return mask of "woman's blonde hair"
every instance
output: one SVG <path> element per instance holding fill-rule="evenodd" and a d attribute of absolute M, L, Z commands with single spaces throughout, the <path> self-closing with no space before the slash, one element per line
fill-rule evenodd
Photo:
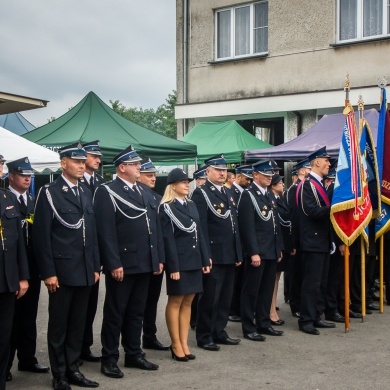
<path fill-rule="evenodd" d="M 173 188 L 173 185 L 176 183 L 170 183 L 172 184 L 168 184 L 166 188 L 160 204 L 165 203 L 171 203 L 176 197 L 176 193 Z M 186 197 L 185 197 L 186 199 L 188 198 Z"/>

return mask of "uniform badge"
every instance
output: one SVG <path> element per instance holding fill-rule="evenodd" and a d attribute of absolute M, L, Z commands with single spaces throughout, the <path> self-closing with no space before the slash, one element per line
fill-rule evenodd
<path fill-rule="evenodd" d="M 221 209 L 218 209 L 216 210 L 218 214 L 221 214 Z"/>
<path fill-rule="evenodd" d="M 128 191 L 129 190 L 128 186 L 125 186 L 123 187 L 125 191 Z"/>
<path fill-rule="evenodd" d="M 213 192 L 215 189 L 215 187 L 210 187 L 210 188 Z"/>
<path fill-rule="evenodd" d="M 263 209 L 266 210 L 267 210 L 267 206 L 263 206 Z"/>
<path fill-rule="evenodd" d="M 69 188 L 68 186 L 63 186 L 62 189 L 64 192 L 68 192 Z"/>
<path fill-rule="evenodd" d="M 4 198 L 6 198 L 6 194 L 4 193 L 3 197 L 4 195 Z"/>
<path fill-rule="evenodd" d="M 220 206 L 222 209 L 224 207 L 224 203 L 221 203 Z"/>
<path fill-rule="evenodd" d="M 82 179 L 81 177 L 80 182 L 84 183 L 85 181 L 83 177 Z"/>
<path fill-rule="evenodd" d="M 77 146 L 78 149 L 82 149 L 82 146 L 80 142 L 79 142 Z"/>
<path fill-rule="evenodd" d="M 260 195 L 260 191 L 256 191 L 257 195 Z"/>
<path fill-rule="evenodd" d="M 264 211 L 262 211 L 262 215 L 265 216 L 266 214 L 266 212 Z"/>
<path fill-rule="evenodd" d="M 7 205 L 6 210 L 14 209 L 13 208 L 15 207 L 12 205 L 8 206 Z"/>

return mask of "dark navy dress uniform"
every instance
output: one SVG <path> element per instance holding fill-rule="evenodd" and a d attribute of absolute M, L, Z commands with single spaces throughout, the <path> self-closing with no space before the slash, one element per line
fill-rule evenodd
<path fill-rule="evenodd" d="M 15 304 L 15 294 L 20 288 L 19 281 L 29 279 L 28 261 L 27 259 L 21 226 L 21 220 L 17 200 L 14 194 L 6 190 L 0 189 L 0 220 L 1 224 L 0 229 L 0 311 L 1 315 L 0 328 L 0 388 L 4 389 L 5 385 L 9 355 L 10 342 Z"/>
<path fill-rule="evenodd" d="M 278 233 L 280 232 L 278 217 L 275 207 L 275 198 L 270 194 L 264 196 L 257 185 L 254 183 L 242 193 L 238 207 L 240 232 L 245 254 L 244 261 L 244 274 L 241 298 L 241 313 L 242 327 L 244 335 L 252 334 L 256 332 L 260 333 L 262 328 L 268 328 L 271 326 L 270 317 L 270 311 L 276 275 L 277 261 L 281 256 L 283 246 L 282 239 Z M 251 264 L 251 256 L 257 254 L 261 257 L 261 262 L 259 267 L 253 267 Z M 257 212 L 253 202 L 257 205 L 261 216 Z"/>
<path fill-rule="evenodd" d="M 235 268 L 235 264 L 242 261 L 242 252 L 237 219 L 237 212 L 230 189 L 223 187 L 225 193 L 221 192 L 213 183 L 207 180 L 204 185 L 193 192 L 192 199 L 197 207 L 200 218 L 201 227 L 212 262 L 212 267 L 210 274 L 204 275 L 204 291 L 199 298 L 196 331 L 198 346 L 225 340 L 228 336 L 225 329 L 228 319 L 233 291 Z M 230 216 L 224 219 L 216 215 L 224 215 L 230 211 Z M 211 206 L 209 206 L 202 191 L 208 198 Z"/>
<path fill-rule="evenodd" d="M 141 356 L 140 339 L 149 283 L 152 272 L 159 272 L 159 263 L 164 263 L 164 250 L 162 246 L 161 228 L 158 216 L 158 207 L 150 191 L 138 183 L 137 186 L 142 196 L 136 191 L 130 188 L 127 183 L 118 177 L 113 181 L 98 187 L 95 193 L 94 204 L 98 226 L 99 249 L 104 274 L 105 272 L 106 293 L 103 312 L 102 337 L 102 363 L 116 363 L 119 357 L 119 340 L 121 335 L 126 357 L 133 359 Z M 121 267 L 124 271 L 124 279 L 120 282 L 112 278 L 110 271 Z M 130 205 L 135 206 L 139 210 L 134 210 Z"/>
<path fill-rule="evenodd" d="M 61 175 L 53 182 L 41 188 L 37 197 L 34 221 L 33 241 L 35 253 L 39 253 L 37 260 L 42 280 L 50 277 L 57 276 L 60 288 L 49 294 L 48 348 L 51 367 L 54 378 L 60 378 L 78 370 L 90 289 L 95 283 L 95 272 L 99 272 L 100 268 L 95 219 L 90 191 L 81 184 L 78 185 L 79 199 Z M 84 223 L 80 223 L 84 217 Z"/>
<path fill-rule="evenodd" d="M 8 371 L 11 369 L 16 351 L 20 367 L 25 367 L 32 366 L 38 363 L 36 355 L 37 328 L 36 323 L 41 284 L 37 262 L 33 251 L 32 234 L 33 223 L 28 221 L 30 216 L 34 214 L 35 199 L 31 194 L 26 193 L 27 204 L 18 201 L 18 206 L 22 222 L 22 231 L 28 262 L 30 276 L 29 283 L 29 288 L 23 298 L 16 301 L 14 321 L 11 343 Z"/>
<path fill-rule="evenodd" d="M 97 310 L 98 303 L 100 280 L 91 287 L 88 304 L 87 317 L 86 317 L 84 334 L 82 351 L 86 353 L 87 351 L 89 352 L 90 348 L 93 344 L 93 325 Z M 79 181 L 86 186 L 90 190 L 93 197 L 95 191 L 98 186 L 105 183 L 105 179 L 101 175 L 96 172 L 91 176 L 92 180 L 87 181 L 86 176 Z"/>
<path fill-rule="evenodd" d="M 298 193 L 298 197 L 300 204 L 300 219 L 299 223 L 300 235 L 300 247 L 302 254 L 302 268 L 303 274 L 301 296 L 300 316 L 299 323 L 300 327 L 314 324 L 321 319 L 320 317 L 325 308 L 325 296 L 331 246 L 330 209 L 330 205 L 326 205 L 326 200 L 318 192 L 312 181 L 318 186 L 322 188 L 322 183 L 317 180 L 311 173 L 306 179 Z"/>
<path fill-rule="evenodd" d="M 163 234 L 166 262 L 165 268 L 167 273 L 166 282 L 168 295 L 185 295 L 199 293 L 203 292 L 202 277 L 202 267 L 210 266 L 209 256 L 200 225 L 199 215 L 196 206 L 191 200 L 187 200 L 185 205 L 176 199 L 169 203 L 161 204 L 159 214 Z M 180 272 L 180 280 L 174 280 L 169 277 L 170 273 Z M 180 226 L 187 228 L 193 227 L 190 231 L 186 231 L 177 226 L 171 219 L 178 221 Z"/>

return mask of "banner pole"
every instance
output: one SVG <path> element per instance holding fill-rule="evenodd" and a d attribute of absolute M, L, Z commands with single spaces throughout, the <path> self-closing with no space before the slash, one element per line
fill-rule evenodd
<path fill-rule="evenodd" d="M 384 296 L 383 292 L 384 280 L 383 282 L 384 276 L 384 236 L 383 233 L 380 239 L 380 246 L 379 267 L 379 286 L 380 292 L 379 296 L 380 308 L 379 312 L 382 314 L 384 311 Z M 385 287 L 388 288 L 388 286 Z"/>
<path fill-rule="evenodd" d="M 363 323 L 366 315 L 366 291 L 365 272 L 365 258 L 366 256 L 363 238 L 361 235 L 361 307 L 362 321 Z"/>
<path fill-rule="evenodd" d="M 345 311 L 344 315 L 345 319 L 345 333 L 349 332 L 350 321 L 349 314 L 350 299 L 349 282 L 349 246 L 345 245 L 344 258 L 344 289 L 345 307 Z"/>

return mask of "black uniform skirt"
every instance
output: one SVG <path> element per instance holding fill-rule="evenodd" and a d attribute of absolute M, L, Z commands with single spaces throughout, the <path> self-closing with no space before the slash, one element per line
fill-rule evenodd
<path fill-rule="evenodd" d="M 202 271 L 200 268 L 199 270 L 187 271 L 180 271 L 180 280 L 175 280 L 171 279 L 168 273 L 166 273 L 166 279 L 167 295 L 183 295 L 194 294 L 203 292 Z"/>

